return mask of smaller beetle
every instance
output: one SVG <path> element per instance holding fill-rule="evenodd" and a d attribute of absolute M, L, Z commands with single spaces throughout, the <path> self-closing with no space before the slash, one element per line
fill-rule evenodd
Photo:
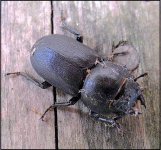
<path fill-rule="evenodd" d="M 133 115 L 137 115 L 142 113 L 136 107 L 139 100 L 140 100 L 141 104 L 145 106 L 145 101 L 143 96 L 142 91 L 139 85 L 136 81 L 141 77 L 148 75 L 145 73 L 136 78 L 132 75 L 132 71 L 138 67 L 139 62 L 138 55 L 136 51 L 129 43 L 125 41 L 121 41 L 116 45 L 113 44 L 111 57 L 107 58 L 104 58 L 98 55 L 95 51 L 88 47 L 83 44 L 83 38 L 77 31 L 73 29 L 69 26 L 63 23 L 63 28 L 77 36 L 76 40 L 73 39 L 64 35 L 60 35 L 56 34 L 43 37 L 35 43 L 32 49 L 31 58 L 31 62 L 33 67 L 36 71 L 45 81 L 41 83 L 31 77 L 31 76 L 21 72 L 7 73 L 7 75 L 15 74 L 17 75 L 21 75 L 28 79 L 40 87 L 44 89 L 53 86 L 60 89 L 68 94 L 73 96 L 68 102 L 56 103 L 50 106 L 44 113 L 41 118 L 43 119 L 47 111 L 48 111 L 56 107 L 74 105 L 80 98 L 87 107 L 88 107 L 90 111 L 90 115 L 97 120 L 105 123 L 110 126 L 120 128 L 120 126 L 117 120 L 128 114 Z M 106 116 L 112 114 L 115 116 L 113 118 L 109 118 Z M 119 55 L 126 56 L 122 59 Z"/>

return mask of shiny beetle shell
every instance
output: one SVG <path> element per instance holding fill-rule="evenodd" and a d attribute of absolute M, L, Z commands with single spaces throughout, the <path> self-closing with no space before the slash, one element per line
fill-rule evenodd
<path fill-rule="evenodd" d="M 111 109 L 109 104 L 111 100 L 114 100 L 119 89 L 124 80 L 128 78 L 131 78 L 132 76 L 127 69 L 128 68 L 118 65 L 117 65 L 108 61 L 109 62 L 106 61 L 104 65 L 106 66 L 102 67 L 102 65 L 95 66 L 97 67 L 90 71 L 90 73 L 85 80 L 82 92 L 82 100 L 86 106 L 90 108 L 93 111 L 98 113 L 99 114 L 106 114 L 114 111 L 115 110 Z"/>
<path fill-rule="evenodd" d="M 86 69 L 92 66 L 95 62 L 97 58 L 99 58 L 98 54 L 88 47 L 72 38 L 62 35 L 55 34 L 53 35 L 45 36 L 36 42 L 32 49 L 34 50 L 32 53 L 31 58 L 31 62 L 34 68 L 39 75 L 48 82 L 54 86 L 73 96 L 77 95 L 84 79 L 86 75 Z"/>

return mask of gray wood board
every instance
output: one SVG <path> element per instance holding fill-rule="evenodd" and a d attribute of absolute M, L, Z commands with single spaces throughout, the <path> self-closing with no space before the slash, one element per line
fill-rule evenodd
<path fill-rule="evenodd" d="M 159 2 L 147 2 L 143 1 L 135 2 L 92 2 L 53 2 L 54 10 L 54 17 L 53 21 L 54 25 L 54 33 L 64 34 L 75 38 L 71 34 L 61 29 L 61 20 L 63 19 L 70 25 L 77 29 L 84 37 L 84 43 L 90 47 L 97 50 L 100 55 L 107 56 L 111 53 L 112 42 L 118 43 L 121 40 L 128 40 L 132 43 L 139 53 L 140 57 L 140 67 L 135 72 L 135 76 L 148 71 L 149 76 L 143 79 L 139 79 L 139 83 L 145 88 L 144 92 L 147 108 L 146 110 L 142 107 L 143 114 L 137 117 L 127 116 L 119 121 L 123 127 L 125 133 L 120 134 L 114 129 L 106 127 L 104 124 L 92 120 L 88 115 L 88 110 L 80 101 L 74 106 L 58 109 L 58 144 L 59 148 L 73 148 L 71 149 L 80 148 L 92 149 L 117 148 L 159 148 L 159 83 L 159 55 L 158 57 L 159 49 Z M 57 89 L 57 101 L 65 101 L 69 100 L 70 96 Z"/>
<path fill-rule="evenodd" d="M 34 2 L 30 1 L 26 2 L 9 1 L 2 1 L 2 9 L 1 13 L 2 25 L 1 31 L 2 39 L 1 59 L 2 61 L 1 65 L 2 69 L 1 76 L 1 81 L 2 86 L 1 93 L 1 114 L 2 148 L 7 149 L 23 149 L 38 148 L 40 149 L 55 148 L 55 142 L 54 117 L 53 113 L 50 113 L 50 118 L 47 122 L 43 122 L 39 119 L 47 107 L 53 102 L 53 98 L 52 89 L 47 90 L 43 90 L 24 78 L 22 77 L 9 76 L 5 77 L 5 73 L 10 72 L 15 72 L 19 71 L 26 72 L 30 74 L 41 81 L 44 81 L 34 71 L 31 65 L 30 60 L 30 50 L 33 44 L 40 38 L 45 35 L 50 34 L 51 30 L 51 19 L 50 21 L 51 6 L 50 2 Z"/>
<path fill-rule="evenodd" d="M 131 42 L 137 50 L 140 56 L 140 67 L 135 72 L 135 76 L 147 71 L 149 76 L 139 80 L 140 85 L 145 88 L 144 92 L 147 108 L 146 110 L 142 108 L 143 114 L 138 117 L 127 116 L 119 121 L 124 130 L 124 134 L 119 134 L 115 129 L 106 127 L 103 123 L 97 122 L 91 119 L 88 114 L 88 110 L 81 101 L 70 107 L 58 109 L 58 147 L 75 149 L 76 148 L 93 149 L 126 148 L 128 149 L 133 148 L 159 148 L 159 58 L 159 2 L 118 2 L 114 1 L 108 2 L 80 2 L 69 2 L 65 1 L 59 2 L 53 1 L 53 15 L 54 33 L 64 34 L 74 38 L 74 36 L 60 28 L 61 20 L 65 19 L 67 23 L 77 29 L 84 37 L 84 44 L 96 50 L 100 54 L 107 57 L 111 52 L 112 42 L 118 43 L 121 40 L 127 40 Z M 9 2 L 2 2 L 2 9 L 1 13 L 2 23 L 2 32 L 1 65 L 2 69 L 1 76 L 2 86 L 1 93 L 2 148 L 24 148 L 40 148 L 45 149 L 55 148 L 55 139 L 57 135 L 55 135 L 54 116 L 54 112 L 48 112 L 45 118 L 46 122 L 41 122 L 39 119 L 46 108 L 53 103 L 52 87 L 44 91 L 22 77 L 14 77 L 16 76 L 5 77 L 4 74 L 8 72 L 25 71 L 42 81 L 44 80 L 39 77 L 33 69 L 30 62 L 30 50 L 32 46 L 37 40 L 43 36 L 51 33 L 51 6 L 50 2 Z M 71 96 L 66 94 L 57 89 L 57 101 L 67 101 Z"/>

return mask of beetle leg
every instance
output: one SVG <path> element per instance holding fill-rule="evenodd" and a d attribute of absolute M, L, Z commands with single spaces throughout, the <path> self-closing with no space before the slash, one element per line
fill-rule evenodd
<path fill-rule="evenodd" d="M 112 49 L 112 51 L 110 56 L 106 58 L 108 59 L 108 60 L 113 62 L 122 66 L 123 66 L 127 65 L 126 66 L 127 69 L 132 72 L 138 68 L 140 61 L 139 53 L 138 52 L 132 44 L 131 42 L 127 41 L 120 41 L 116 46 L 113 42 Z"/>
<path fill-rule="evenodd" d="M 148 75 L 148 73 L 146 72 L 142 74 L 134 79 L 134 81 L 136 81 L 140 78 Z"/>
<path fill-rule="evenodd" d="M 82 43 L 83 43 L 83 36 L 81 36 L 81 34 L 77 31 L 68 25 L 64 22 L 62 22 L 62 26 L 61 27 L 66 30 L 75 35 L 76 36 L 76 40 Z"/>
<path fill-rule="evenodd" d="M 112 48 L 112 52 L 111 56 L 108 57 L 109 62 L 110 61 L 113 61 L 114 57 L 118 55 L 125 55 L 129 52 L 128 51 L 116 52 L 113 51 L 120 46 L 122 46 L 128 43 L 127 41 L 121 40 L 123 41 L 119 41 L 119 42 L 116 46 L 113 41 Z"/>
<path fill-rule="evenodd" d="M 75 97 L 72 97 L 69 101 L 65 102 L 57 102 L 52 105 L 46 109 L 46 110 L 43 114 L 40 119 L 42 119 L 42 122 L 45 115 L 48 111 L 52 111 L 54 108 L 58 107 L 67 106 L 74 105 L 81 97 L 81 93 L 77 93 L 79 94 Z"/>
<path fill-rule="evenodd" d="M 128 41 L 120 40 L 122 41 L 118 41 L 120 42 L 116 45 L 115 45 L 113 40 L 112 47 L 112 52 L 114 52 L 114 49 L 119 48 L 117 47 L 122 46 L 128 43 Z"/>
<path fill-rule="evenodd" d="M 51 84 L 46 81 L 45 81 L 42 83 L 41 83 L 37 80 L 32 77 L 28 74 L 23 72 L 14 72 L 12 73 L 6 73 L 6 75 L 15 75 L 19 76 L 20 75 L 24 77 L 28 80 L 29 80 L 36 85 L 43 89 L 45 89 L 53 85 L 51 85 Z"/>
<path fill-rule="evenodd" d="M 117 127 L 119 130 L 120 128 L 119 122 L 118 124 L 114 119 L 107 118 L 100 116 L 98 116 L 100 115 L 92 111 L 90 111 L 90 116 L 96 120 L 104 123 L 108 126 L 111 127 Z"/>
<path fill-rule="evenodd" d="M 115 121 L 120 119 L 124 116 L 126 115 L 124 114 L 120 115 L 119 115 L 113 118 Z"/>
<path fill-rule="evenodd" d="M 119 42 L 116 46 L 113 41 L 112 48 L 112 53 L 108 58 L 109 61 L 113 61 L 114 57 L 120 55 L 125 55 L 129 52 L 128 51 L 116 52 L 113 51 L 120 46 L 122 46 L 128 43 L 128 41 L 121 40 L 123 41 L 119 41 Z"/>
<path fill-rule="evenodd" d="M 98 57 L 95 62 L 95 66 L 98 64 L 100 64 L 103 68 L 107 66 L 106 65 L 104 61 L 102 60 L 104 59 L 98 60 Z"/>
<path fill-rule="evenodd" d="M 137 98 L 141 101 L 141 105 L 142 105 L 146 108 L 145 100 L 143 95 L 142 94 Z"/>
<path fill-rule="evenodd" d="M 108 57 L 109 62 L 110 61 L 113 61 L 114 57 L 118 55 L 125 55 L 129 53 L 126 51 L 122 51 L 124 52 L 114 52 L 111 54 L 112 55 Z"/>

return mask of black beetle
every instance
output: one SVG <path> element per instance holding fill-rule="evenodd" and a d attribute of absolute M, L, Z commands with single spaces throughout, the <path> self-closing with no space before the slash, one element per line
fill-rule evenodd
<path fill-rule="evenodd" d="M 32 49 L 31 58 L 31 62 L 33 67 L 36 71 L 45 81 L 41 83 L 24 73 L 20 72 L 11 73 L 7 73 L 7 75 L 13 74 L 22 75 L 33 82 L 37 85 L 44 89 L 53 86 L 60 89 L 68 94 L 73 96 L 68 102 L 56 103 L 50 106 L 41 117 L 42 119 L 47 111 L 55 107 L 61 106 L 65 106 L 74 105 L 80 98 L 86 106 L 90 109 L 90 115 L 96 119 L 105 123 L 111 126 L 115 126 L 120 128 L 119 124 L 115 121 L 123 116 L 128 114 L 132 115 L 141 114 L 135 107 L 139 99 L 141 104 L 145 106 L 145 101 L 140 87 L 136 80 L 141 77 L 148 74 L 145 73 L 136 78 L 131 74 L 132 69 L 136 69 L 137 64 L 133 65 L 131 69 L 127 64 L 126 66 L 120 65 L 118 59 L 114 61 L 114 56 L 118 56 L 120 54 L 124 55 L 128 55 L 128 51 L 114 52 L 115 50 L 122 46 L 125 50 L 125 46 L 129 46 L 129 43 L 125 41 L 120 42 L 118 45 L 113 46 L 113 52 L 110 58 L 106 59 L 99 56 L 95 51 L 88 47 L 83 44 L 83 37 L 76 31 L 64 23 L 62 27 L 77 36 L 77 41 L 72 38 L 62 35 L 55 34 L 46 36 L 38 40 L 34 45 Z M 111 114 L 116 115 L 112 118 L 108 118 L 105 116 Z"/>

